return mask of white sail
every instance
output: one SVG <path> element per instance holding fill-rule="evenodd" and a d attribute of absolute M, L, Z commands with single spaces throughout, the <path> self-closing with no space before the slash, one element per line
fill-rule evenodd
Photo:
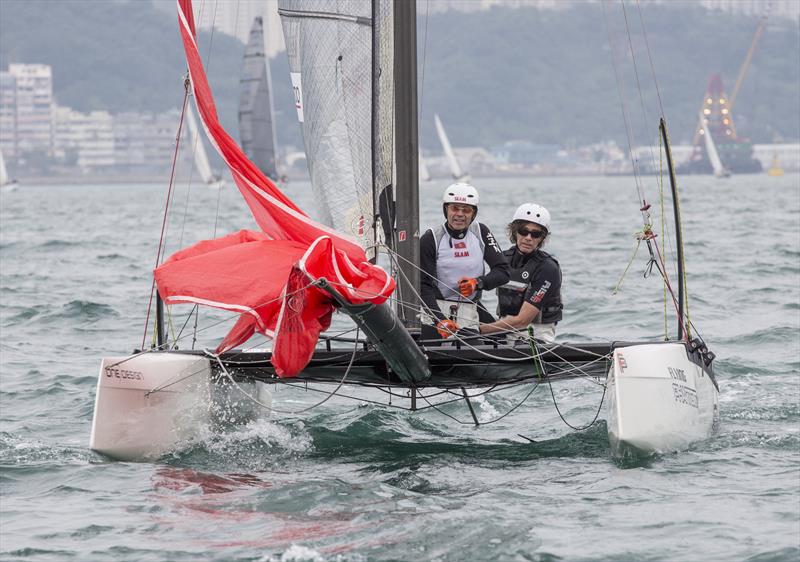
<path fill-rule="evenodd" d="M 276 159 L 277 145 L 273 103 L 271 75 L 269 65 L 269 59 L 266 55 L 266 36 L 261 17 L 255 17 L 244 56 L 244 62 L 240 82 L 239 125 L 242 148 L 249 158 L 266 175 L 274 180 L 278 179 Z"/>
<path fill-rule="evenodd" d="M 213 174 L 209 161 L 204 144 L 200 135 L 196 119 L 194 115 L 194 108 L 189 104 L 186 114 L 190 138 L 190 147 L 193 152 L 195 166 L 203 182 L 211 187 L 219 187 L 222 183 L 220 176 Z"/>
<path fill-rule="evenodd" d="M 0 152 L 0 186 L 6 185 L 9 181 L 7 170 L 2 152 Z"/>
<path fill-rule="evenodd" d="M 419 180 L 422 181 L 426 181 L 426 182 L 431 180 L 431 176 L 424 159 L 420 150 L 418 157 L 419 169 Z"/>
<path fill-rule="evenodd" d="M 438 114 L 434 115 L 436 130 L 442 147 L 450 168 L 452 177 L 457 181 L 469 181 L 470 175 L 463 171 L 453 151 L 446 133 Z"/>
<path fill-rule="evenodd" d="M 710 130 L 707 126 L 706 119 L 703 118 L 704 130 L 704 135 L 703 133 L 706 151 L 713 169 L 714 175 L 719 178 L 730 176 L 730 171 L 727 170 L 722 163 L 717 150 Z"/>
<path fill-rule="evenodd" d="M 392 52 L 392 4 L 386 1 L 366 2 L 338 0 L 280 0 L 279 4 L 298 118 L 300 122 L 312 185 L 322 221 L 339 231 L 354 236 L 366 249 L 374 246 L 376 239 L 377 194 L 392 184 L 393 155 L 392 113 L 393 91 Z M 373 20 L 373 9 L 377 15 Z"/>
<path fill-rule="evenodd" d="M 2 188 L 4 192 L 12 191 L 16 190 L 18 184 L 16 180 L 9 177 L 4 158 L 2 152 L 0 152 L 0 188 Z"/>

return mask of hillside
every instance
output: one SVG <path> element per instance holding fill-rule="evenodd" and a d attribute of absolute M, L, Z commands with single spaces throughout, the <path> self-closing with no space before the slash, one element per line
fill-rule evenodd
<path fill-rule="evenodd" d="M 478 145 L 488 146 L 511 139 L 528 139 L 535 142 L 580 145 L 611 138 L 626 143 L 609 39 L 601 4 L 591 4 L 560 12 L 502 8 L 476 13 L 447 12 L 426 18 L 421 13 L 418 31 L 422 143 L 426 148 L 437 149 L 432 113 L 440 113 L 455 146 Z M 0 67 L 12 62 L 39 62 L 53 65 L 55 93 L 59 103 L 84 111 L 103 108 L 112 111 L 162 111 L 179 105 L 183 94 L 181 79 L 185 66 L 175 18 L 143 1 L 45 0 L 1 0 L 0 5 Z M 689 140 L 709 75 L 720 71 L 730 91 L 750 42 L 757 20 L 687 6 L 681 8 L 645 5 L 642 10 L 659 88 L 675 141 Z M 800 71 L 796 62 L 800 51 L 800 34 L 795 24 L 775 21 L 764 35 L 733 114 L 740 134 L 759 142 L 800 138 Z M 654 135 L 658 103 L 638 14 L 633 3 L 628 14 L 648 125 L 645 129 L 622 13 L 615 6 L 607 13 L 614 51 L 623 77 L 625 101 L 639 144 Z M 224 125 L 236 132 L 236 106 L 243 45 L 230 36 L 202 33 L 199 38 Z M 284 55 L 273 61 L 279 141 L 298 144 L 299 138 Z"/>

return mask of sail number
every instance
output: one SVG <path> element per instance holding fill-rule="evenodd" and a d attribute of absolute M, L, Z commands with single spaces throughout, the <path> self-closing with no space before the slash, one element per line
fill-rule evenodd
<path fill-rule="evenodd" d="M 668 371 L 673 381 L 672 386 L 674 403 L 682 404 L 699 409 L 698 399 L 696 390 L 681 383 L 687 383 L 687 377 L 684 369 L 668 367 Z"/>

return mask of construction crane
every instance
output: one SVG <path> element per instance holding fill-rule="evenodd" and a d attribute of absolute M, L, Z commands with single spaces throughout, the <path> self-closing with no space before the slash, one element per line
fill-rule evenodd
<path fill-rule="evenodd" d="M 768 3 L 756 29 L 749 49 L 739 71 L 738 76 L 731 94 L 727 100 L 727 107 L 729 112 L 732 112 L 737 97 L 745 78 L 751 64 L 754 52 L 765 30 L 771 5 Z M 698 120 L 692 142 L 693 147 L 699 144 L 701 132 L 704 128 L 704 124 L 702 118 Z"/>

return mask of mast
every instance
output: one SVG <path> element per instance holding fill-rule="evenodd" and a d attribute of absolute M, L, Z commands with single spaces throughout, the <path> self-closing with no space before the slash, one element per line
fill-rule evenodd
<path fill-rule="evenodd" d="M 685 292 L 684 271 L 684 261 L 682 237 L 681 223 L 676 180 L 674 166 L 664 117 L 660 117 L 659 128 L 664 144 L 668 167 L 673 205 L 675 228 L 676 234 L 678 281 L 678 340 L 682 340 L 684 335 L 684 296 Z"/>
<path fill-rule="evenodd" d="M 398 297 L 403 306 L 398 307 L 399 316 L 407 328 L 419 328 L 417 313 L 420 307 L 419 296 L 419 229 L 418 154 L 416 2 L 401 0 L 394 0 L 394 66 L 395 88 L 395 142 L 396 186 L 396 251 L 399 257 L 399 275 L 397 281 Z"/>

